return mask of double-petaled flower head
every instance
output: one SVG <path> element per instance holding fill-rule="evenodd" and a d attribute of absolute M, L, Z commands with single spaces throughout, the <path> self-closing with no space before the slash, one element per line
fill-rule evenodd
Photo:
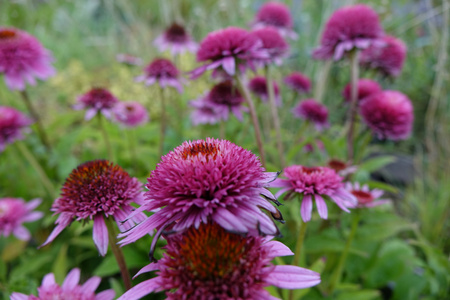
<path fill-rule="evenodd" d="M 77 98 L 77 103 L 72 107 L 76 110 L 86 109 L 85 120 L 89 120 L 99 113 L 103 114 L 107 119 L 111 118 L 112 109 L 119 101 L 110 91 L 105 88 L 100 88 L 96 87 L 91 89 L 91 90 Z"/>
<path fill-rule="evenodd" d="M 135 127 L 143 124 L 148 122 L 149 118 L 148 113 L 144 106 L 138 102 L 134 101 L 130 101 L 126 102 L 120 102 L 115 105 L 113 109 L 113 113 L 116 121 L 121 124 L 128 127 Z"/>
<path fill-rule="evenodd" d="M 29 232 L 23 225 L 23 223 L 35 221 L 43 217 L 43 212 L 32 211 L 41 203 L 41 199 L 34 199 L 26 203 L 23 199 L 17 198 L 0 198 L 0 236 L 8 237 L 11 233 L 18 239 L 27 241 L 31 237 Z"/>
<path fill-rule="evenodd" d="M 28 130 L 29 124 L 30 126 L 33 121 L 21 112 L 11 107 L 4 106 L 0 106 L 0 152 L 2 152 L 6 146 L 8 144 L 12 143 L 16 140 L 23 139 L 23 133 Z"/>
<path fill-rule="evenodd" d="M 179 93 L 183 93 L 183 88 L 181 76 L 179 71 L 175 65 L 173 64 L 171 60 L 163 58 L 156 58 L 148 65 L 144 69 L 144 74 L 139 76 L 134 79 L 138 82 L 144 82 L 148 86 L 158 83 L 162 89 L 168 86 L 173 87 L 177 89 Z"/>
<path fill-rule="evenodd" d="M 367 97 L 371 95 L 379 92 L 383 90 L 382 89 L 380 85 L 375 81 L 370 79 L 366 79 L 362 78 L 364 79 L 359 79 L 357 85 L 357 101 L 359 102 Z M 347 84 L 342 92 L 342 94 L 346 102 L 350 102 L 351 100 L 351 83 Z"/>
<path fill-rule="evenodd" d="M 295 266 L 281 265 L 272 265 L 271 260 L 276 257 L 294 254 L 282 243 L 258 236 L 245 236 L 227 231 L 215 223 L 200 224 L 198 229 L 192 227 L 181 234 L 167 236 L 166 251 L 162 259 L 143 268 L 138 274 L 157 270 L 157 277 L 140 283 L 120 297 L 119 300 L 130 300 L 139 299 L 148 294 L 154 292 L 165 291 L 168 299 L 275 299 L 264 288 L 271 285 L 287 289 L 298 289 L 311 287 L 320 283 L 320 275 L 313 271 Z"/>
<path fill-rule="evenodd" d="M 42 246 L 52 242 L 61 231 L 68 226 L 75 220 L 80 221 L 84 221 L 93 220 L 93 240 L 99 251 L 102 256 L 106 254 L 108 246 L 108 231 L 105 222 L 105 218 L 111 217 L 115 219 L 120 230 L 122 231 L 130 229 L 134 224 L 145 220 L 145 215 L 141 214 L 137 214 L 132 218 L 127 219 L 127 217 L 132 211 L 131 203 L 143 204 L 142 185 L 136 178 L 130 177 L 128 173 L 119 166 L 105 160 L 95 160 L 82 164 L 72 171 L 64 183 L 60 197 L 55 200 L 51 210 L 60 215 L 56 221 L 57 225 L 53 231 Z"/>
<path fill-rule="evenodd" d="M 177 23 L 173 23 L 158 37 L 155 39 L 154 44 L 159 50 L 161 53 L 169 48 L 173 56 L 179 54 L 186 52 L 184 51 L 195 52 L 199 46 L 192 39 L 192 38 L 187 32 L 184 26 Z"/>
<path fill-rule="evenodd" d="M 306 99 L 299 102 L 292 110 L 292 112 L 295 117 L 304 119 L 305 121 L 309 121 L 313 123 L 317 130 L 321 130 L 329 126 L 328 119 L 328 110 L 326 106 L 318 102 L 314 99 Z"/>
<path fill-rule="evenodd" d="M 268 2 L 261 6 L 261 7 L 257 13 L 253 22 L 253 28 L 257 29 L 269 26 L 276 28 L 282 36 L 291 38 L 292 39 L 296 39 L 297 35 L 293 30 L 292 32 L 293 24 L 292 17 L 289 8 L 285 4 L 278 2 Z"/>
<path fill-rule="evenodd" d="M 36 85 L 36 78 L 44 80 L 53 75 L 55 71 L 51 64 L 53 59 L 49 51 L 45 49 L 37 39 L 24 31 L 11 27 L 0 27 L 0 74 L 3 74 L 5 82 L 9 89 L 14 90 L 24 90 L 26 83 Z"/>
<path fill-rule="evenodd" d="M 309 93 L 311 89 L 311 82 L 309 78 L 305 75 L 299 72 L 292 72 L 292 73 L 284 78 L 284 83 L 290 88 L 298 92 L 299 93 Z"/>

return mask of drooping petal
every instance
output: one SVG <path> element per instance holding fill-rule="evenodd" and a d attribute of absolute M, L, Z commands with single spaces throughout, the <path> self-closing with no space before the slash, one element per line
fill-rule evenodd
<path fill-rule="evenodd" d="M 107 227 L 105 223 L 104 216 L 100 214 L 99 214 L 94 217 L 93 234 L 93 239 L 96 246 L 101 256 L 105 256 L 108 248 L 108 231 Z"/>
<path fill-rule="evenodd" d="M 312 202 L 311 195 L 304 195 L 301 205 L 301 215 L 304 222 L 307 222 L 311 220 L 312 210 L 312 206 L 313 208 Z"/>
<path fill-rule="evenodd" d="M 277 287 L 287 289 L 299 289 L 311 287 L 321 283 L 320 274 L 310 270 L 295 266 L 285 265 L 277 265 L 272 268 L 268 277 L 267 276 L 266 282 Z"/>
<path fill-rule="evenodd" d="M 323 198 L 320 195 L 316 195 L 314 196 L 316 205 L 318 210 L 319 216 L 323 219 L 327 219 L 328 216 L 328 212 L 326 204 Z"/>
<path fill-rule="evenodd" d="M 158 277 L 147 280 L 135 286 L 129 290 L 116 300 L 130 300 L 139 299 L 146 295 L 155 291 L 156 291 L 161 288 L 161 281 L 159 277 Z"/>

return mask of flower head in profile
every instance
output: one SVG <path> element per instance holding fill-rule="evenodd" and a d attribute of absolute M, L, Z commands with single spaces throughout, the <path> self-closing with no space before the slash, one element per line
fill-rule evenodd
<path fill-rule="evenodd" d="M 112 109 L 119 101 L 110 91 L 104 88 L 92 88 L 91 90 L 77 98 L 77 103 L 72 107 L 77 110 L 86 109 L 85 120 L 89 120 L 99 113 L 103 114 L 107 119 L 111 118 Z"/>
<path fill-rule="evenodd" d="M 173 63 L 169 59 L 161 58 L 155 58 L 149 65 L 144 68 L 144 74 L 139 76 L 134 79 L 138 82 L 144 82 L 148 86 L 158 83 L 162 89 L 168 86 L 173 87 L 177 89 L 179 93 L 183 92 L 182 80 L 179 71 Z"/>
<path fill-rule="evenodd" d="M 300 165 L 294 165 L 285 168 L 283 172 L 286 179 L 277 179 L 271 183 L 270 187 L 278 187 L 282 189 L 276 193 L 276 197 L 288 192 L 284 199 L 289 199 L 297 194 L 301 196 L 301 208 L 300 213 L 304 222 L 310 221 L 313 207 L 314 200 L 321 219 L 327 219 L 328 212 L 325 200 L 333 201 L 344 211 L 349 212 L 348 208 L 353 208 L 357 203 L 356 197 L 346 190 L 343 183 L 343 178 L 337 174 L 334 170 L 326 167 L 307 167 Z"/>
<path fill-rule="evenodd" d="M 256 76 L 248 82 L 248 86 L 251 92 L 252 92 L 256 95 L 264 102 L 268 102 L 269 97 L 268 92 L 267 82 L 265 77 L 261 76 Z M 275 101 L 277 106 L 281 106 L 281 100 L 280 89 L 276 81 L 273 81 L 273 85 L 275 97 Z"/>
<path fill-rule="evenodd" d="M 257 13 L 253 22 L 253 28 L 257 29 L 269 26 L 276 28 L 282 36 L 291 38 L 292 39 L 296 39 L 297 35 L 293 30 L 292 32 L 293 24 L 292 17 L 289 8 L 285 4 L 278 2 L 268 2 L 261 6 L 261 7 Z"/>
<path fill-rule="evenodd" d="M 43 279 L 42 284 L 38 289 L 38 296 L 30 295 L 14 292 L 11 296 L 11 300 L 56 300 L 60 299 L 69 300 L 113 300 L 115 293 L 113 289 L 105 290 L 95 295 L 95 291 L 101 282 L 101 278 L 96 276 L 90 278 L 82 285 L 78 285 L 80 278 L 80 269 L 74 267 L 67 275 L 62 285 L 56 283 L 54 274 L 52 273 L 47 274 Z"/>
<path fill-rule="evenodd" d="M 267 292 L 265 288 L 272 285 L 280 288 L 291 289 L 299 289 L 311 287 L 320 283 L 320 275 L 313 271 L 296 266 L 284 265 L 273 265 L 270 261 L 276 257 L 294 254 L 282 243 L 258 236 L 245 236 L 229 232 L 216 224 L 201 224 L 198 229 L 192 227 L 181 234 L 167 236 L 166 251 L 162 259 L 143 268 L 138 274 L 157 270 L 157 276 L 139 284 L 125 293 L 119 300 L 130 300 L 139 299 L 148 294 L 154 292 L 165 291 L 168 299 L 276 299 Z"/>
<path fill-rule="evenodd" d="M 268 58 L 261 61 L 262 64 L 269 64 L 274 63 L 277 65 L 281 65 L 282 59 L 288 55 L 289 45 L 274 27 L 265 27 L 252 31 L 252 34 L 256 35 L 261 41 L 263 45 L 263 49 L 266 49 L 269 56 Z"/>
<path fill-rule="evenodd" d="M 335 171 L 339 175 L 344 177 L 348 175 L 356 172 L 358 168 L 355 166 L 341 160 L 337 159 L 332 159 L 327 162 L 327 166 Z"/>
<path fill-rule="evenodd" d="M 60 232 L 75 220 L 80 221 L 84 221 L 93 220 L 93 240 L 99 251 L 102 256 L 106 254 L 108 246 L 108 232 L 104 218 L 113 217 L 121 231 L 129 230 L 134 224 L 144 220 L 145 214 L 137 214 L 132 218 L 127 219 L 127 217 L 132 211 L 131 203 L 143 204 L 142 185 L 137 178 L 130 177 L 121 167 L 105 160 L 94 160 L 82 164 L 75 169 L 70 173 L 63 186 L 60 198 L 56 199 L 51 210 L 60 215 L 56 221 L 57 225 L 45 242 L 41 247 L 53 241 Z"/>
<path fill-rule="evenodd" d="M 365 49 L 374 44 L 382 43 L 380 40 L 383 34 L 383 30 L 379 21 L 377 13 L 369 6 L 361 4 L 343 7 L 335 11 L 328 20 L 321 38 L 321 45 L 313 53 L 313 57 L 317 59 L 331 59 L 338 60 L 342 58 L 346 52 L 350 51 L 355 48 L 358 49 Z"/>
<path fill-rule="evenodd" d="M 187 33 L 185 28 L 181 24 L 173 23 L 158 37 L 155 39 L 154 44 L 160 52 L 170 49 L 172 55 L 183 54 L 185 51 L 194 52 L 197 50 L 198 46 L 192 39 L 192 37 Z"/>
<path fill-rule="evenodd" d="M 328 119 L 328 110 L 326 106 L 320 103 L 313 99 L 306 99 L 299 102 L 297 106 L 293 108 L 292 112 L 294 116 L 312 122 L 315 126 L 317 130 L 321 130 L 329 126 Z"/>
<path fill-rule="evenodd" d="M 387 199 L 379 199 L 383 195 L 383 191 L 378 189 L 374 189 L 370 190 L 367 184 L 361 186 L 358 181 L 353 183 L 349 182 L 346 182 L 345 187 L 351 194 L 355 196 L 358 202 L 356 207 L 360 208 L 367 207 L 373 207 L 391 202 Z"/>
<path fill-rule="evenodd" d="M 41 203 L 41 199 L 34 199 L 26 203 L 23 199 L 17 198 L 0 198 L 0 236 L 8 237 L 11 233 L 17 238 L 25 241 L 29 240 L 31 236 L 29 232 L 23 225 L 23 223 L 35 221 L 43 217 L 43 212 L 32 211 Z"/>
<path fill-rule="evenodd" d="M 305 75 L 299 72 L 292 72 L 292 73 L 284 78 L 284 83 L 290 88 L 298 92 L 299 93 L 309 93 L 311 89 L 311 82 L 309 78 Z"/>
<path fill-rule="evenodd" d="M 120 63 L 122 63 L 131 66 L 139 66 L 143 63 L 141 58 L 128 54 L 121 53 L 116 55 L 116 60 Z"/>
<path fill-rule="evenodd" d="M 382 89 L 380 85 L 375 81 L 370 79 L 359 79 L 357 86 L 357 98 L 358 102 L 373 94 L 380 92 Z M 345 87 L 342 93 L 343 96 L 346 102 L 350 102 L 351 100 L 351 83 L 350 83 L 345 86 Z"/>
<path fill-rule="evenodd" d="M 130 127 L 135 127 L 143 124 L 149 121 L 149 117 L 147 111 L 143 105 L 138 102 L 134 101 L 130 101 L 126 102 L 120 102 L 115 105 L 113 109 L 113 114 L 116 121 L 125 126 Z"/>
<path fill-rule="evenodd" d="M 36 78 L 44 80 L 53 75 L 56 72 L 51 64 L 53 59 L 49 51 L 45 49 L 37 39 L 24 31 L 11 27 L 0 27 L 0 74 L 3 74 L 5 82 L 9 89 L 14 90 L 24 90 L 26 83 L 36 85 Z"/>
<path fill-rule="evenodd" d="M 23 139 L 23 133 L 29 129 L 28 127 L 33 121 L 24 114 L 17 110 L 11 107 L 4 106 L 0 106 L 0 152 L 2 152 L 6 146 L 8 144 L 12 143 L 16 140 Z"/>
<path fill-rule="evenodd" d="M 371 95 L 360 103 L 360 112 L 364 121 L 380 139 L 400 140 L 408 138 L 411 134 L 414 117 L 412 104 L 409 98 L 405 95 L 397 91 L 387 90 Z"/>

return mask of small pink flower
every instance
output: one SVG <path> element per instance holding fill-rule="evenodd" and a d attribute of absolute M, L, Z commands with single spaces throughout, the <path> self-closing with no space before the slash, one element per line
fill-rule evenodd
<path fill-rule="evenodd" d="M 0 27 L 0 74 L 4 74 L 5 82 L 9 89 L 14 90 L 24 90 L 26 82 L 32 85 L 36 84 L 35 77 L 44 80 L 55 74 L 55 71 L 51 64 L 53 59 L 49 51 L 45 49 L 37 39 L 24 31 L 11 27 Z"/>
<path fill-rule="evenodd" d="M 343 7 L 335 11 L 328 20 L 321 38 L 321 46 L 313 51 L 313 57 L 317 59 L 327 59 L 332 58 L 337 61 L 342 58 L 346 52 L 355 48 L 360 49 L 366 49 L 372 44 L 380 43 L 383 32 L 377 13 L 369 6 L 361 4 Z"/>
<path fill-rule="evenodd" d="M 358 102 L 373 94 L 380 92 L 382 89 L 380 85 L 375 81 L 370 79 L 361 79 L 358 81 L 357 88 L 357 98 Z M 345 87 L 342 93 L 343 96 L 346 102 L 350 102 L 351 100 L 351 83 L 350 83 L 345 86 Z"/>
<path fill-rule="evenodd" d="M 146 295 L 155 292 L 165 291 L 167 299 L 276 299 L 265 288 L 272 285 L 286 289 L 299 289 L 311 287 L 321 283 L 320 275 L 313 271 L 296 266 L 284 265 L 274 265 L 270 262 L 276 257 L 293 255 L 292 251 L 282 243 L 258 236 L 246 236 L 228 232 L 216 224 L 201 224 L 198 229 L 192 228 L 181 234 L 167 236 L 166 251 L 160 261 L 152 263 L 141 269 L 136 276 L 143 273 L 158 270 L 156 277 L 145 281 L 137 285 L 121 296 L 118 300 L 131 300 L 140 299 Z"/>
<path fill-rule="evenodd" d="M 138 57 L 127 54 L 117 54 L 116 56 L 116 60 L 121 63 L 128 65 L 134 66 L 138 66 L 142 65 L 142 59 Z"/>
<path fill-rule="evenodd" d="M 190 116 L 192 124 L 195 126 L 202 124 L 212 124 L 210 125 L 216 124 L 222 120 L 223 116 L 213 103 L 208 100 L 207 95 L 203 95 L 203 96 L 195 100 L 189 101 L 189 105 L 194 108 Z"/>
<path fill-rule="evenodd" d="M 309 78 L 305 75 L 299 72 L 292 72 L 292 73 L 284 78 L 284 83 L 290 88 L 298 92 L 299 93 L 309 93 L 311 89 L 311 82 Z"/>
<path fill-rule="evenodd" d="M 135 223 L 142 222 L 145 218 L 145 214 L 136 214 L 133 218 L 125 220 L 132 211 L 131 203 L 143 204 L 142 185 L 137 178 L 130 177 L 121 167 L 105 160 L 95 160 L 82 164 L 72 171 L 63 186 L 60 198 L 56 199 L 51 210 L 60 215 L 56 221 L 57 225 L 53 231 L 41 247 L 53 241 L 60 232 L 75 220 L 82 221 L 93 220 L 93 240 L 99 251 L 102 256 L 106 254 L 108 246 L 108 232 L 104 218 L 113 217 L 121 231 L 129 230 Z"/>
<path fill-rule="evenodd" d="M 89 120 L 93 118 L 97 113 L 103 114 L 106 118 L 110 119 L 111 117 L 112 109 L 119 101 L 111 92 L 104 88 L 93 88 L 88 92 L 82 95 L 77 98 L 77 103 L 72 107 L 76 110 L 86 109 L 85 120 Z"/>
<path fill-rule="evenodd" d="M 357 171 L 357 167 L 355 166 L 340 160 L 336 159 L 330 159 L 327 164 L 329 168 L 333 169 L 339 175 L 344 177 Z"/>
<path fill-rule="evenodd" d="M 370 190 L 367 185 L 360 186 L 359 182 L 354 182 L 353 184 L 350 182 L 346 182 L 345 186 L 346 190 L 350 192 L 351 194 L 355 196 L 358 202 L 356 207 L 361 208 L 365 207 L 369 208 L 388 203 L 391 201 L 387 199 L 379 199 L 383 194 L 383 190 L 376 189 Z"/>
<path fill-rule="evenodd" d="M 400 140 L 408 138 L 411 134 L 414 117 L 413 112 L 413 107 L 411 102 L 407 96 L 397 91 L 386 90 L 370 96 L 360 103 L 360 112 L 364 121 L 374 132 L 380 139 Z"/>
<path fill-rule="evenodd" d="M 32 211 L 41 203 L 41 199 L 34 199 L 26 203 L 23 199 L 17 198 L 0 198 L 0 236 L 8 237 L 11 233 L 12 234 L 21 240 L 27 241 L 31 237 L 29 232 L 23 225 L 23 223 L 35 221 L 43 217 L 43 213 L 41 212 Z"/>
<path fill-rule="evenodd" d="M 325 105 L 318 102 L 313 99 L 306 99 L 299 102 L 297 106 L 293 108 L 292 112 L 294 116 L 312 122 L 315 126 L 317 130 L 322 130 L 329 126 L 328 119 L 328 110 Z"/>
<path fill-rule="evenodd" d="M 130 127 L 135 127 L 143 124 L 149 121 L 149 117 L 147 111 L 143 105 L 138 102 L 134 101 L 127 102 L 120 102 L 115 105 L 113 109 L 113 113 L 116 121 L 125 126 Z"/>
<path fill-rule="evenodd" d="M 284 168 L 284 174 L 287 179 L 277 179 L 269 185 L 272 187 L 278 187 L 282 189 L 276 193 L 276 197 L 278 197 L 286 192 L 285 200 L 291 199 L 297 193 L 301 196 L 301 208 L 300 213 L 304 222 L 310 221 L 313 207 L 313 201 L 315 201 L 319 215 L 323 219 L 327 219 L 328 215 L 327 207 L 324 199 L 333 201 L 344 211 L 349 212 L 348 208 L 354 207 L 357 203 L 356 198 L 344 188 L 343 179 L 332 169 L 325 167 L 307 167 L 300 165 L 295 165 Z"/>
<path fill-rule="evenodd" d="M 24 139 L 23 133 L 30 129 L 28 127 L 33 121 L 24 114 L 17 110 L 11 107 L 4 106 L 0 106 L 0 152 L 2 152 L 6 146 L 8 144 L 12 143 L 16 140 Z"/>
<path fill-rule="evenodd" d="M 134 79 L 138 82 L 144 82 L 148 86 L 152 85 L 158 82 L 161 88 L 165 88 L 166 86 L 170 86 L 176 88 L 181 95 L 183 91 L 182 81 L 180 77 L 180 73 L 174 64 L 168 59 L 161 58 L 157 58 L 152 61 L 148 66 L 144 68 L 144 75 L 139 76 Z"/>
<path fill-rule="evenodd" d="M 197 51 L 198 45 L 193 41 L 191 36 L 187 33 L 185 28 L 183 26 L 176 23 L 174 23 L 166 29 L 159 37 L 155 39 L 154 44 L 159 50 L 161 52 L 170 49 L 172 55 L 182 54 L 186 51 L 193 52 Z"/>
<path fill-rule="evenodd" d="M 251 92 L 252 92 L 259 97 L 262 101 L 267 103 L 269 98 L 266 78 L 262 76 L 255 76 L 254 78 L 250 80 L 248 86 Z M 274 80 L 273 82 L 274 91 L 275 97 L 275 101 L 277 106 L 281 106 L 281 99 L 280 90 L 278 85 Z"/>
<path fill-rule="evenodd" d="M 38 296 L 30 295 L 14 292 L 11 296 L 11 300 L 70 300 L 113 300 L 115 293 L 113 289 L 105 290 L 95 295 L 95 291 L 101 282 L 101 278 L 96 276 L 90 278 L 82 285 L 78 285 L 80 278 L 80 269 L 74 267 L 68 274 L 61 286 L 55 281 L 55 277 L 53 273 L 47 274 L 43 279 L 42 284 L 38 289 Z"/>
<path fill-rule="evenodd" d="M 297 39 L 297 35 L 293 30 L 292 32 L 293 24 L 291 14 L 288 7 L 284 4 L 279 2 L 267 2 L 262 6 L 257 13 L 253 22 L 253 28 L 257 29 L 262 28 L 267 26 L 271 26 L 275 28 L 279 31 L 282 36 L 288 37 L 292 39 Z"/>
<path fill-rule="evenodd" d="M 288 55 L 289 46 L 282 36 L 281 36 L 277 30 L 272 27 L 266 27 L 258 29 L 251 32 L 258 37 L 262 42 L 263 46 L 262 48 L 267 50 L 268 54 L 269 54 L 269 58 L 261 60 L 262 64 L 267 64 L 274 63 L 277 65 L 281 65 L 282 59 Z"/>

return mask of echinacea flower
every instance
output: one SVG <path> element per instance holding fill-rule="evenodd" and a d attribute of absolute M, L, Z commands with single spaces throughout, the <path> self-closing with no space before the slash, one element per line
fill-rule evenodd
<path fill-rule="evenodd" d="M 14 90 L 24 90 L 26 82 L 32 85 L 36 84 L 35 77 L 44 80 L 55 74 L 55 71 L 51 64 L 53 60 L 52 56 L 49 51 L 45 49 L 37 39 L 24 31 L 11 27 L 0 27 L 0 74 L 3 74 L 5 82 L 9 89 Z"/>
<path fill-rule="evenodd" d="M 373 45 L 368 48 L 361 53 L 360 60 L 360 64 L 366 67 L 375 69 L 383 74 L 383 75 L 396 77 L 400 74 L 404 64 L 406 57 L 407 47 L 403 41 L 392 36 L 387 35 L 382 38 L 383 43 Z"/>
<path fill-rule="evenodd" d="M 279 33 L 277 30 L 272 27 L 266 27 L 252 31 L 252 34 L 256 35 L 261 41 L 263 45 L 262 48 L 267 50 L 269 57 L 266 59 L 261 60 L 261 64 L 267 64 L 274 63 L 277 65 L 281 65 L 282 59 L 288 55 L 289 45 Z"/>
<path fill-rule="evenodd" d="M 82 285 L 78 285 L 80 278 L 80 269 L 74 267 L 67 275 L 62 285 L 56 283 L 54 274 L 50 273 L 45 276 L 42 281 L 42 285 L 38 289 L 38 296 L 32 295 L 27 295 L 15 292 L 11 296 L 11 300 L 90 300 L 113 300 L 115 293 L 113 289 L 105 290 L 95 295 L 95 291 L 101 282 L 101 278 L 96 276 L 90 278 Z"/>
<path fill-rule="evenodd" d="M 327 162 L 328 167 L 332 169 L 341 176 L 345 176 L 344 177 L 348 175 L 356 172 L 358 168 L 355 166 L 338 159 L 332 159 Z"/>
<path fill-rule="evenodd" d="M 329 126 L 328 119 L 328 110 L 326 106 L 320 103 L 313 99 L 306 99 L 299 102 L 292 110 L 292 112 L 295 117 L 304 119 L 304 120 L 312 122 L 315 126 L 317 130 L 321 130 Z"/>
<path fill-rule="evenodd" d="M 300 213 L 304 222 L 310 221 L 313 207 L 313 201 L 315 201 L 319 216 L 323 219 L 327 219 L 328 215 L 327 205 L 324 200 L 329 200 L 334 202 L 344 211 L 349 212 L 348 208 L 353 208 L 357 203 L 356 197 L 346 190 L 343 183 L 343 178 L 337 174 L 334 170 L 326 167 L 307 167 L 300 165 L 295 165 L 284 168 L 283 174 L 288 179 L 283 179 L 279 178 L 270 184 L 271 187 L 277 187 L 282 189 L 276 193 L 276 197 L 278 197 L 286 192 L 285 200 L 291 199 L 296 194 L 301 195 L 301 208 Z"/>
<path fill-rule="evenodd" d="M 374 44 L 380 44 L 383 31 L 377 13 L 369 6 L 362 4 L 342 7 L 334 12 L 326 23 L 324 31 L 321 38 L 321 45 L 313 53 L 313 57 L 317 59 L 331 59 L 338 60 L 342 58 L 346 52 L 350 51 L 355 48 L 358 49 L 365 49 Z"/>
<path fill-rule="evenodd" d="M 400 140 L 408 138 L 411 134 L 414 117 L 413 112 L 413 106 L 409 98 L 405 95 L 397 91 L 387 90 L 372 95 L 366 98 L 360 105 L 360 112 L 364 121 L 380 139 Z"/>
<path fill-rule="evenodd" d="M 290 88 L 298 92 L 299 93 L 309 93 L 311 89 L 311 82 L 309 78 L 305 75 L 299 72 L 292 72 L 292 73 L 284 78 L 284 83 Z"/>
<path fill-rule="evenodd" d="M 56 221 L 57 225 L 50 235 L 41 247 L 53 241 L 60 232 L 75 220 L 80 221 L 84 221 L 93 220 L 93 239 L 96 246 L 103 257 L 106 254 L 108 246 L 108 231 L 105 222 L 105 218 L 113 217 L 121 231 L 129 230 L 134 224 L 144 220 L 145 214 L 137 214 L 132 218 L 126 218 L 132 211 L 131 203 L 143 204 L 143 200 L 142 185 L 137 178 L 130 177 L 121 167 L 106 160 L 94 160 L 82 164 L 75 169 L 70 173 L 63 186 L 60 198 L 56 199 L 51 210 L 60 215 Z"/>
<path fill-rule="evenodd" d="M 141 58 L 129 54 L 125 54 L 121 53 L 116 55 L 116 60 L 121 63 L 132 66 L 139 66 L 143 63 Z"/>
<path fill-rule="evenodd" d="M 157 233 L 153 240 L 152 249 L 164 229 L 168 229 L 172 232 L 180 232 L 192 227 L 199 228 L 201 223 L 215 222 L 227 230 L 238 233 L 277 235 L 279 230 L 274 223 L 261 209 L 267 210 L 276 219 L 282 221 L 281 213 L 270 202 L 279 204 L 271 193 L 265 187 L 278 176 L 277 172 L 265 172 L 257 156 L 246 150 L 226 140 L 208 139 L 184 143 L 166 155 L 162 157 L 161 161 L 151 173 L 146 187 L 149 191 L 145 193 L 146 203 L 135 212 L 158 210 L 146 220 L 130 230 L 118 236 L 125 237 L 120 243 L 125 244 L 131 243 L 156 229 Z"/>
<path fill-rule="evenodd" d="M 357 101 L 359 102 L 369 96 L 376 93 L 380 92 L 382 89 L 380 85 L 375 81 L 370 79 L 359 79 L 358 83 L 357 84 Z M 343 96 L 346 102 L 350 102 L 351 100 L 351 83 L 350 83 L 345 86 L 345 87 L 342 93 Z"/>
<path fill-rule="evenodd" d="M 112 109 L 119 101 L 110 91 L 104 88 L 92 88 L 91 90 L 77 98 L 77 103 L 72 107 L 76 110 L 86 109 L 85 120 L 89 120 L 99 113 L 103 114 L 107 119 L 111 118 Z"/>
<path fill-rule="evenodd" d="M 257 29 L 269 26 L 276 28 L 282 36 L 288 37 L 292 39 L 297 39 L 297 34 L 292 30 L 293 24 L 292 17 L 288 7 L 284 4 L 279 2 L 268 2 L 261 6 L 261 7 L 257 13 L 253 22 L 253 28 Z"/>
<path fill-rule="evenodd" d="M 121 296 L 118 300 L 132 300 L 139 299 L 148 294 L 155 292 L 165 291 L 167 299 L 279 299 L 270 295 L 264 288 L 271 285 L 286 289 L 299 289 L 311 287 L 321 283 L 320 275 L 313 271 L 296 266 L 284 265 L 273 265 L 270 261 L 276 257 L 293 255 L 292 251 L 282 243 L 258 236 L 245 236 L 226 231 L 216 224 L 201 224 L 198 229 L 192 227 L 188 230 L 181 234 L 167 236 L 166 250 L 161 260 L 152 263 L 141 269 L 137 275 L 157 270 L 157 277 L 145 281 L 137 285 Z"/>
<path fill-rule="evenodd" d="M 383 191 L 378 189 L 374 189 L 370 190 L 367 184 L 361 186 L 358 181 L 353 183 L 349 182 L 346 182 L 345 187 L 351 194 L 355 196 L 358 202 L 356 207 L 361 208 L 365 207 L 369 208 L 388 203 L 391 201 L 387 199 L 378 199 L 383 195 Z"/>
<path fill-rule="evenodd" d="M 198 49 L 198 44 L 193 41 L 191 36 L 187 33 L 185 28 L 181 24 L 174 23 L 168 27 L 160 36 L 155 39 L 154 44 L 160 52 L 170 49 L 172 55 L 182 54 L 186 51 L 193 52 L 193 53 Z"/>
<path fill-rule="evenodd" d="M 143 105 L 138 102 L 134 101 L 130 101 L 126 102 L 120 102 L 115 105 L 113 109 L 113 114 L 117 122 L 125 126 L 130 127 L 135 127 L 143 124 L 149 121 L 149 117 L 147 111 Z"/>
<path fill-rule="evenodd" d="M 268 90 L 266 78 L 262 76 L 254 76 L 256 77 L 252 78 L 248 84 L 248 86 L 251 92 L 252 92 L 256 95 L 264 102 L 268 102 L 269 95 L 268 94 Z M 275 80 L 274 82 L 273 80 L 273 86 L 275 97 L 275 101 L 277 106 L 281 106 L 281 101 L 280 90 L 278 85 Z"/>
<path fill-rule="evenodd" d="M 176 88 L 180 94 L 183 92 L 182 80 L 180 77 L 180 72 L 176 67 L 169 59 L 161 58 L 155 58 L 149 65 L 144 68 L 144 74 L 139 76 L 134 79 L 138 82 L 144 82 L 148 86 L 158 83 L 162 89 L 166 87 L 166 86 L 170 86 Z"/>
<path fill-rule="evenodd" d="M 11 233 L 12 234 L 19 239 L 25 241 L 29 240 L 31 236 L 29 232 L 23 225 L 23 223 L 35 221 L 43 217 L 43 212 L 32 211 L 41 203 L 41 199 L 34 199 L 26 203 L 23 199 L 17 198 L 0 198 L 0 236 L 8 237 Z"/>
<path fill-rule="evenodd" d="M 222 120 L 223 118 L 222 114 L 218 111 L 216 107 L 213 103 L 208 100 L 207 95 L 204 95 L 198 99 L 189 101 L 189 105 L 194 108 L 190 116 L 192 124 L 195 126 L 202 124 L 212 124 L 210 125 L 216 124 Z"/>
<path fill-rule="evenodd" d="M 32 124 L 32 120 L 25 115 L 21 112 L 11 107 L 4 106 L 0 106 L 0 152 L 2 152 L 6 146 L 8 144 L 12 143 L 16 140 L 23 139 L 23 133 L 27 131 L 30 124 Z"/>

